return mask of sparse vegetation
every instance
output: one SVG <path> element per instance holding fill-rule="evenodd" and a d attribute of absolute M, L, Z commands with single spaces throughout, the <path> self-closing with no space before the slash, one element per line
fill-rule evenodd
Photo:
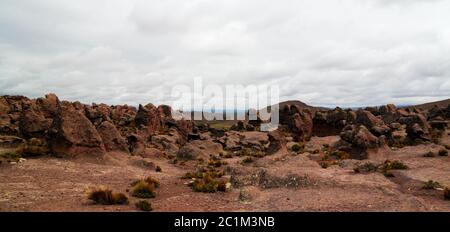
<path fill-rule="evenodd" d="M 431 180 L 427 180 L 429 181 L 425 182 L 424 187 L 423 185 L 422 189 L 433 189 L 442 188 L 442 186 L 439 182 Z"/>
<path fill-rule="evenodd" d="M 208 166 L 215 167 L 221 167 L 223 165 L 227 165 L 227 162 L 223 161 L 221 161 L 221 159 L 219 157 L 215 156 L 211 156 L 211 157 L 208 162 Z"/>
<path fill-rule="evenodd" d="M 304 148 L 302 146 L 298 144 L 294 144 L 291 148 L 291 150 L 297 153 L 298 153 Z"/>
<path fill-rule="evenodd" d="M 156 194 L 155 193 L 155 189 L 159 187 L 160 187 L 160 182 L 152 177 L 149 176 L 144 179 L 136 180 L 132 182 L 131 186 L 133 187 L 132 190 L 132 196 L 140 198 L 154 198 Z"/>
<path fill-rule="evenodd" d="M 438 155 L 441 156 L 448 156 L 448 150 L 444 149 L 440 149 L 442 150 L 439 150 Z"/>
<path fill-rule="evenodd" d="M 153 198 L 156 196 L 155 191 L 155 186 L 146 182 L 147 181 L 141 180 L 140 181 L 136 183 L 133 187 L 132 192 L 132 196 L 140 198 Z"/>
<path fill-rule="evenodd" d="M 156 166 L 155 171 L 158 172 L 162 172 L 162 168 L 160 166 Z"/>
<path fill-rule="evenodd" d="M 383 172 L 383 175 L 386 177 L 395 177 L 395 175 L 389 170 L 387 170 Z"/>
<path fill-rule="evenodd" d="M 153 210 L 150 202 L 149 202 L 145 200 L 141 200 L 137 202 L 136 201 L 135 205 L 137 208 L 143 211 L 151 211 Z"/>
<path fill-rule="evenodd" d="M 254 161 L 253 157 L 249 156 L 245 157 L 242 161 L 243 164 L 250 163 Z"/>
<path fill-rule="evenodd" d="M 19 147 L 17 152 L 23 156 L 21 157 L 25 157 L 36 156 L 45 155 L 49 153 L 49 149 L 47 144 L 44 140 L 40 140 L 35 138 L 34 138 L 27 140 L 25 143 L 20 146 Z"/>
<path fill-rule="evenodd" d="M 386 170 L 386 171 L 393 170 L 403 170 L 408 169 L 407 165 L 404 164 L 400 161 L 395 160 L 395 161 L 386 160 L 379 168 L 383 171 Z"/>
<path fill-rule="evenodd" d="M 335 151 L 331 153 L 331 156 L 333 156 L 340 160 L 347 159 L 351 158 L 350 157 L 349 153 L 348 153 L 344 151 Z"/>
<path fill-rule="evenodd" d="M 2 153 L 1 152 L 0 157 L 2 157 L 8 160 L 8 162 L 16 162 L 23 157 L 22 156 L 20 153 L 14 152 L 5 152 L 7 153 Z"/>
<path fill-rule="evenodd" d="M 430 158 L 431 157 L 435 157 L 435 154 L 431 151 L 428 152 L 423 155 L 423 157 L 427 157 Z"/>
<path fill-rule="evenodd" d="M 213 193 L 219 191 L 226 191 L 226 182 L 223 180 L 214 180 L 214 178 L 207 174 L 205 174 L 202 179 L 197 179 L 192 182 L 190 186 L 194 190 L 192 191 L 198 192 Z"/>
<path fill-rule="evenodd" d="M 97 204 L 107 205 L 122 204 L 128 204 L 128 199 L 124 194 L 120 193 L 116 193 L 111 190 L 104 188 L 97 188 L 99 189 L 94 189 L 89 192 L 88 195 L 88 199 L 92 200 L 93 201 Z"/>
<path fill-rule="evenodd" d="M 376 172 L 378 169 L 378 165 L 375 164 L 370 162 L 367 162 L 363 164 L 358 164 L 354 169 L 353 168 L 354 172 L 359 173 Z"/>
<path fill-rule="evenodd" d="M 391 170 L 401 170 L 408 169 L 407 165 L 404 164 L 400 161 L 393 161 L 387 160 L 381 164 L 377 165 L 370 162 L 365 163 L 361 165 L 358 165 L 353 169 L 355 173 L 364 173 L 380 171 L 385 177 L 394 177 L 394 175 Z"/>

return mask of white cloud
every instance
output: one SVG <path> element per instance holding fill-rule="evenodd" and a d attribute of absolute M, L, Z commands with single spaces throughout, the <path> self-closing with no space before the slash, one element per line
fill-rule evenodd
<path fill-rule="evenodd" d="M 213 2 L 201 0 L 187 1 L 163 0 L 143 1 L 63 1 L 51 0 L 35 1 L 5 0 L 0 2 L 0 94 L 19 94 L 35 97 L 55 91 L 61 98 L 86 102 L 103 102 L 111 104 L 163 103 L 170 104 L 171 86 L 178 84 L 191 84 L 194 77 L 203 76 L 205 84 L 256 84 L 267 83 L 280 85 L 281 100 L 298 99 L 310 104 L 332 106 L 376 105 L 391 102 L 405 104 L 450 98 L 450 29 L 447 25 L 450 1 L 355 0 L 261 1 L 252 0 L 248 1 L 226 0 Z"/>

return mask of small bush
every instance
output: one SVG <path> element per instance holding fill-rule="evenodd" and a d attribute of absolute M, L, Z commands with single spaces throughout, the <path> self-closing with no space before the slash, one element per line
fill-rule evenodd
<path fill-rule="evenodd" d="M 445 188 L 444 191 L 444 199 L 446 200 L 450 200 L 450 189 L 449 188 Z"/>
<path fill-rule="evenodd" d="M 22 156 L 20 153 L 14 152 L 5 152 L 7 153 L 2 153 L 1 152 L 0 157 L 2 157 L 11 161 L 16 162 L 23 157 Z"/>
<path fill-rule="evenodd" d="M 89 192 L 88 195 L 88 199 L 92 200 L 97 204 L 107 205 L 122 204 L 128 204 L 128 199 L 124 194 L 120 193 L 116 193 L 112 192 L 112 190 L 101 188 L 97 189 L 95 189 Z"/>
<path fill-rule="evenodd" d="M 379 166 L 379 167 L 382 171 L 397 170 L 401 170 L 408 169 L 407 165 L 404 164 L 400 161 L 394 161 L 386 160 L 384 163 Z"/>
<path fill-rule="evenodd" d="M 386 177 L 395 177 L 395 175 L 389 170 L 387 170 L 383 172 L 383 175 Z"/>
<path fill-rule="evenodd" d="M 438 155 L 441 156 L 448 156 L 448 150 L 444 149 L 440 149 L 442 150 L 439 150 Z"/>
<path fill-rule="evenodd" d="M 184 179 L 188 179 L 199 178 L 203 178 L 203 173 L 201 172 L 188 172 L 181 178 Z"/>
<path fill-rule="evenodd" d="M 217 181 L 217 180 L 212 179 L 214 178 L 207 174 L 205 174 L 202 179 L 197 179 L 191 184 L 191 188 L 196 192 L 213 193 L 219 191 L 226 191 L 226 182 L 222 180 Z"/>
<path fill-rule="evenodd" d="M 321 167 L 325 169 L 333 165 L 336 165 L 338 162 L 334 160 L 323 160 L 325 161 L 320 161 L 319 164 Z"/>
<path fill-rule="evenodd" d="M 337 158 L 338 159 L 342 160 L 345 159 L 349 159 L 350 157 L 350 156 L 347 152 L 343 151 L 334 151 L 331 155 Z"/>
<path fill-rule="evenodd" d="M 29 140 L 28 140 L 18 148 L 18 153 L 20 153 L 23 157 L 38 156 L 45 155 L 49 153 L 49 149 L 47 144 L 45 141 L 34 138 L 33 138 Z"/>
<path fill-rule="evenodd" d="M 152 203 L 148 203 L 150 202 L 143 200 L 141 200 L 136 203 L 135 202 L 135 206 L 139 209 L 143 211 L 151 211 L 153 210 L 151 204 Z"/>
<path fill-rule="evenodd" d="M 156 194 L 155 193 L 155 186 L 154 184 L 150 184 L 143 180 L 138 181 L 133 187 L 132 192 L 132 196 L 140 198 L 154 198 Z"/>
<path fill-rule="evenodd" d="M 158 172 L 162 172 L 162 168 L 160 166 L 156 166 L 155 171 Z"/>
<path fill-rule="evenodd" d="M 232 158 L 233 157 L 231 153 L 226 153 L 224 156 L 224 158 Z"/>
<path fill-rule="evenodd" d="M 227 163 L 227 162 L 219 160 L 214 159 L 210 159 L 208 162 L 208 166 L 215 167 L 221 167 L 222 165 L 226 165 Z"/>
<path fill-rule="evenodd" d="M 368 162 L 366 163 L 357 165 L 353 170 L 357 173 L 366 172 L 376 172 L 378 169 L 378 165 L 374 164 L 370 162 Z"/>
<path fill-rule="evenodd" d="M 291 150 L 297 153 L 301 151 L 303 149 L 302 146 L 301 146 L 298 144 L 294 144 L 291 148 Z"/>
<path fill-rule="evenodd" d="M 425 182 L 424 187 L 423 185 L 422 189 L 433 189 L 442 188 L 442 185 L 438 182 L 431 180 L 427 180 L 429 181 Z"/>
<path fill-rule="evenodd" d="M 424 157 L 435 157 L 435 154 L 434 153 L 430 151 L 430 152 L 425 153 L 423 156 Z"/>
<path fill-rule="evenodd" d="M 242 161 L 242 163 L 250 163 L 254 161 L 254 159 L 250 156 L 245 157 Z"/>

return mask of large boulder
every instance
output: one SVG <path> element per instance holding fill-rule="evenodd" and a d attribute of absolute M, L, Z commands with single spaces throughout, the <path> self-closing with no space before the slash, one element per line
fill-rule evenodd
<path fill-rule="evenodd" d="M 374 115 L 369 111 L 359 109 L 361 110 L 356 111 L 356 119 L 355 123 L 360 125 L 364 125 L 367 128 L 371 128 L 375 126 L 380 126 L 384 124 L 383 121 Z"/>
<path fill-rule="evenodd" d="M 279 130 L 275 130 L 268 133 L 268 136 L 269 144 L 266 150 L 266 153 L 270 155 L 275 153 L 279 151 L 286 143 L 286 138 Z"/>
<path fill-rule="evenodd" d="M 312 113 L 307 109 L 303 109 L 296 105 L 285 105 L 280 111 L 279 120 L 280 118 L 280 124 L 284 125 L 287 130 L 292 133 L 294 138 L 298 141 L 302 141 L 309 140 L 312 135 L 313 126 Z"/>
<path fill-rule="evenodd" d="M 46 118 L 44 112 L 40 110 L 40 107 L 38 107 L 38 103 L 34 101 L 23 102 L 19 126 L 22 136 L 26 138 L 30 138 L 34 137 L 38 138 L 42 138 L 46 137 L 47 132 L 52 124 L 52 119 L 50 114 L 48 119 Z"/>
<path fill-rule="evenodd" d="M 29 99 L 25 97 L 21 96 L 2 96 L 0 99 L 0 134 L 7 135 L 12 135 L 17 136 L 20 134 L 19 125 L 23 102 L 29 101 Z"/>
<path fill-rule="evenodd" d="M 388 124 L 395 122 L 398 118 L 398 114 L 397 109 L 394 104 L 387 104 L 389 105 L 384 105 L 379 108 L 379 112 L 381 116 L 383 121 Z"/>
<path fill-rule="evenodd" d="M 97 131 L 91 122 L 87 119 L 83 113 L 72 104 L 68 102 L 60 102 L 58 101 L 56 113 L 50 130 L 49 131 L 49 143 L 52 153 L 59 156 L 69 157 L 88 156 L 100 157 L 105 154 L 105 148 L 101 138 Z"/>
<path fill-rule="evenodd" d="M 222 145 L 209 140 L 194 140 L 182 146 L 179 150 L 177 154 L 177 158 L 183 160 L 192 160 L 200 158 L 202 158 L 206 160 L 208 158 L 212 155 L 217 156 L 224 153 Z"/>
<path fill-rule="evenodd" d="M 36 100 L 36 104 L 39 109 L 39 110 L 43 115 L 46 118 L 52 119 L 56 113 L 58 101 L 58 97 L 55 94 L 51 93 L 44 96 L 46 97 L 43 98 L 37 98 Z"/>
<path fill-rule="evenodd" d="M 349 125 L 342 131 L 340 135 L 341 139 L 351 144 L 356 147 L 365 149 L 370 148 L 375 148 L 379 146 L 379 142 L 377 137 L 372 134 L 366 127 L 362 125 L 358 126 L 353 125 Z"/>
<path fill-rule="evenodd" d="M 120 133 L 117 129 L 112 123 L 108 121 L 103 121 L 97 128 L 98 133 L 101 137 L 107 151 L 120 151 L 129 152 L 127 141 L 122 137 Z"/>
<path fill-rule="evenodd" d="M 409 115 L 405 117 L 400 117 L 399 122 L 406 125 L 406 130 L 408 138 L 413 142 L 424 141 L 429 141 L 431 140 L 431 136 L 430 131 L 431 128 L 424 115 L 423 114 L 415 113 L 410 113 Z"/>
<path fill-rule="evenodd" d="M 108 105 L 104 104 L 92 104 L 92 106 L 85 106 L 85 113 L 87 118 L 95 125 L 99 125 L 103 122 L 106 121 L 110 121 L 111 119 L 110 117 L 111 111 Z"/>
<path fill-rule="evenodd" d="M 159 110 L 152 104 L 148 104 L 144 106 L 140 105 L 139 106 L 138 111 L 135 117 L 135 122 L 137 127 L 146 135 L 150 135 L 154 134 L 160 129 L 161 125 L 161 116 Z"/>

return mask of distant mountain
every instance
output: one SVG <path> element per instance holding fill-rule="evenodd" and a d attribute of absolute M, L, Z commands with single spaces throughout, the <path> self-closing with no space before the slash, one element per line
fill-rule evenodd
<path fill-rule="evenodd" d="M 292 100 L 288 101 L 280 102 L 279 105 L 278 103 L 280 111 L 284 106 L 289 105 L 295 105 L 302 109 L 308 109 L 312 111 L 312 112 L 324 110 L 329 110 L 329 108 L 323 107 L 321 107 L 311 106 L 303 102 L 296 100 Z M 267 109 L 267 107 L 263 108 L 262 107 L 261 111 Z"/>
<path fill-rule="evenodd" d="M 436 105 L 440 107 L 446 108 L 449 104 L 450 106 L 450 99 L 445 99 L 447 100 L 444 100 L 432 102 L 416 105 L 414 105 L 414 107 L 419 108 L 424 110 L 428 110 L 432 108 Z M 412 106 L 406 106 L 403 108 L 407 108 Z"/>

